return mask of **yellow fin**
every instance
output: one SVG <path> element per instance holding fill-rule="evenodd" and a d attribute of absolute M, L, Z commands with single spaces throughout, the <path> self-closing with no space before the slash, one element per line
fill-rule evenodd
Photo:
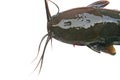
<path fill-rule="evenodd" d="M 108 45 L 110 46 L 106 46 L 102 51 L 112 55 L 115 55 L 116 53 L 116 51 L 113 45 Z"/>

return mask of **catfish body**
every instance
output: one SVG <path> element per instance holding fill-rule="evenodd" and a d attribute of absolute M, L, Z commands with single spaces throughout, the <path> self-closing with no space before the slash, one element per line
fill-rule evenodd
<path fill-rule="evenodd" d="M 105 9 L 100 9 L 92 8 L 86 7 L 88 8 L 82 8 L 74 9 L 67 11 L 61 13 L 56 17 L 53 16 L 53 20 L 55 24 L 52 24 L 52 28 L 51 26 L 50 29 L 52 33 L 54 38 L 66 43 L 74 44 L 78 44 L 87 45 L 91 43 L 98 42 L 100 42 L 105 43 L 107 39 L 108 40 L 111 39 L 115 39 L 115 41 L 120 41 L 118 40 L 120 37 L 120 12 L 118 11 L 111 10 Z M 112 42 L 114 42 L 113 40 Z"/>
<path fill-rule="evenodd" d="M 51 21 L 50 24 L 52 23 L 52 25 L 50 28 L 48 25 L 48 31 L 49 29 L 52 34 L 52 37 L 60 41 L 71 44 L 78 45 L 85 45 L 92 49 L 93 49 L 98 52 L 100 52 L 100 50 L 105 50 L 105 47 L 108 47 L 115 44 L 120 44 L 120 11 L 114 10 L 105 9 L 101 8 L 102 9 L 90 7 L 83 7 L 81 8 L 77 8 L 62 12 L 57 15 L 53 16 Z M 48 24 L 49 26 L 49 22 Z"/>
<path fill-rule="evenodd" d="M 95 51 L 99 53 L 102 52 L 109 53 L 107 54 L 115 55 L 116 53 L 115 49 L 113 45 L 120 45 L 120 11 L 115 10 L 105 9 L 104 7 L 109 4 L 109 1 L 105 0 L 103 0 L 97 1 L 85 7 L 71 9 L 66 11 L 62 12 L 59 13 L 59 7 L 53 2 L 49 0 L 51 2 L 56 5 L 57 9 L 58 7 L 58 12 L 56 15 L 52 16 L 51 16 L 48 5 L 48 0 L 44 0 L 45 4 L 47 20 L 47 27 L 48 33 L 45 35 L 43 37 L 40 42 L 38 49 L 38 53 L 37 55 L 38 57 L 39 53 L 43 40 L 47 37 L 46 43 L 45 43 L 43 51 L 39 61 L 35 69 L 40 65 L 40 73 L 42 66 L 45 52 L 48 42 L 53 38 L 54 38 L 62 42 L 75 45 L 86 46 Z"/>

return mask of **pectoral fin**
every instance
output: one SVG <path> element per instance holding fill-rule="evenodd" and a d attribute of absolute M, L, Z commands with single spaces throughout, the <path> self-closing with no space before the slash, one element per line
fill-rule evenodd
<path fill-rule="evenodd" d="M 104 0 L 100 1 L 97 1 L 87 6 L 88 7 L 99 8 L 103 8 L 110 3 L 108 2 L 110 1 Z"/>
<path fill-rule="evenodd" d="M 94 51 L 100 53 L 100 45 L 96 43 L 92 43 L 94 44 L 90 44 L 86 46 L 88 47 Z"/>

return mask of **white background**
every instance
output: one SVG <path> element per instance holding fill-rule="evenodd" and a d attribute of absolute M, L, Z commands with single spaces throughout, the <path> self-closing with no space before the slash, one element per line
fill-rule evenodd
<path fill-rule="evenodd" d="M 52 43 L 52 47 L 51 48 L 51 43 L 48 44 L 45 55 L 44 62 L 41 74 L 38 76 L 38 68 L 33 74 L 32 72 L 36 65 L 39 59 L 39 57 L 35 62 L 31 62 L 35 57 L 36 56 L 39 43 L 43 35 L 45 35 L 47 32 L 46 20 L 46 16 L 44 4 L 44 0 L 0 0 L 0 80 L 120 80 L 120 48 L 119 46 L 115 46 L 117 53 L 115 56 L 113 56 L 103 53 L 99 54 L 93 51 L 86 47 L 80 46 L 76 46 L 74 47 L 71 45 L 60 42 L 53 39 Z M 80 7 L 85 6 L 97 0 L 51 0 L 54 1 L 59 7 L 61 12 L 62 11 L 76 7 Z M 105 8 L 120 10 L 120 4 L 119 0 L 110 0 L 111 3 Z M 55 14 L 57 11 L 57 9 L 53 4 L 49 3 L 50 9 L 52 14 Z M 43 49 L 44 45 L 42 45 L 41 54 Z M 44 41 L 43 44 L 45 43 Z"/>

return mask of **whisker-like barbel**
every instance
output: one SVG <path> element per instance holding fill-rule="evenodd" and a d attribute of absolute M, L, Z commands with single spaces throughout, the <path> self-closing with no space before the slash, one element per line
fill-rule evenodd
<path fill-rule="evenodd" d="M 51 39 L 51 44 L 52 42 L 52 36 L 51 32 L 48 31 L 48 34 L 44 35 L 39 44 L 38 51 L 37 55 L 33 61 L 35 61 L 39 55 L 41 45 L 44 39 L 47 37 L 47 38 L 43 51 L 41 56 L 37 64 L 37 65 L 34 70 L 35 71 L 39 65 L 40 63 L 40 68 L 39 73 L 40 73 L 42 66 L 45 52 L 47 45 L 50 39 Z M 46 0 L 45 1 L 46 13 L 47 17 L 47 21 L 50 22 L 51 20 L 51 16 L 48 6 L 48 1 L 47 3 L 48 0 Z M 51 2 L 55 5 L 56 5 L 56 6 L 58 9 L 57 15 L 58 13 L 59 15 L 59 7 L 54 3 L 54 2 L 49 0 L 50 2 Z"/>
<path fill-rule="evenodd" d="M 40 72 L 42 67 L 44 56 L 47 45 L 50 39 L 50 35 L 49 37 L 48 34 L 47 34 L 44 36 L 43 37 L 40 43 L 38 50 L 38 53 L 40 51 L 40 47 L 42 42 L 45 38 L 46 36 L 47 38 L 44 48 L 41 56 L 37 64 L 37 65 L 34 70 L 35 71 L 39 65 L 40 63 L 40 67 L 39 74 Z M 47 37 L 47 36 L 48 36 L 48 37 Z"/>
<path fill-rule="evenodd" d="M 46 35 L 44 35 L 39 44 L 38 51 L 36 56 L 34 60 L 32 61 L 35 61 L 39 55 L 41 45 L 43 41 L 48 35 L 47 33 Z"/>

